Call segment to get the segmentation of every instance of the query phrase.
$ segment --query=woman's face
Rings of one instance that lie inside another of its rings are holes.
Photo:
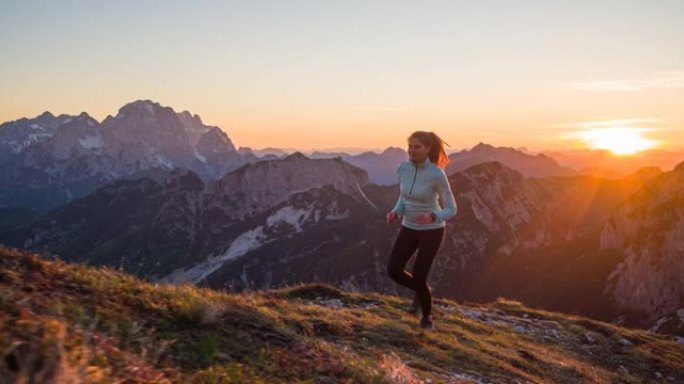
[[[419,163],[424,162],[427,158],[430,148],[424,145],[421,141],[416,138],[410,138],[408,145],[408,154],[411,161]]]

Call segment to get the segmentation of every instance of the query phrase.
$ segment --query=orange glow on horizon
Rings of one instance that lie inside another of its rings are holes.
[[[633,155],[646,150],[655,148],[659,143],[643,136],[644,130],[638,128],[616,127],[610,127],[608,128],[598,128],[579,133],[582,140],[592,149],[605,149],[616,155]]]

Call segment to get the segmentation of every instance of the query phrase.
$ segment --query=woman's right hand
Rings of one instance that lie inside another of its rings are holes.
[[[386,216],[386,222],[388,223],[392,223],[396,221],[399,217],[399,216],[397,213],[393,212],[389,212]]]

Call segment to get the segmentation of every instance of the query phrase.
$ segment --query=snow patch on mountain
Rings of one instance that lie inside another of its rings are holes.
[[[40,133],[34,133],[30,134],[25,138],[23,142],[17,142],[16,140],[10,141],[7,143],[11,148],[14,153],[19,153],[21,152],[34,143],[41,141],[44,141],[54,136],[49,132],[42,132]]]
[[[104,143],[101,137],[102,136],[97,135],[95,136],[87,136],[78,139],[81,146],[86,149],[98,149],[103,147]]]
[[[285,206],[267,218],[267,225],[270,227],[274,226],[280,223],[286,223],[291,225],[295,228],[297,233],[302,233],[302,225],[305,219],[311,214],[311,210],[301,209],[296,209],[290,206]]]
[[[377,211],[379,210],[375,204],[371,201],[363,191],[361,187],[358,183],[355,183],[358,191],[365,200]]]
[[[169,169],[173,169],[174,167],[172,163],[165,157],[161,155],[156,155],[156,158],[159,162],[161,164],[167,168]]]
[[[183,283],[190,282],[196,284],[220,268],[226,262],[241,256],[262,245],[262,241],[266,238],[263,232],[263,225],[243,233],[233,240],[229,248],[222,254],[210,257],[205,261],[186,270],[180,269],[173,272],[161,280],[162,282],[177,283]]]
[[[327,220],[341,220],[349,218],[351,216],[349,211],[345,211],[343,212],[334,212],[329,214],[324,218]]]
[[[205,157],[198,153],[197,149],[195,148],[193,148],[193,152],[195,157],[200,161],[203,163],[206,163],[207,161],[207,159]]]
[[[285,206],[272,214],[265,220],[265,224],[242,233],[233,240],[227,250],[219,255],[211,256],[201,263],[194,266],[188,269],[178,269],[165,277],[160,281],[174,283],[182,283],[189,282],[197,284],[217,270],[222,267],[225,263],[240,257],[274,240],[264,231],[284,223],[288,224],[294,227],[297,233],[301,233],[303,230],[302,226],[306,219],[314,214],[311,207],[301,208],[297,208],[290,206]]]

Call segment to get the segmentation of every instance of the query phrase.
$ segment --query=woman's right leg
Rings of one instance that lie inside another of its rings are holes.
[[[410,289],[414,290],[413,276],[405,270],[406,264],[417,248],[419,243],[419,231],[413,230],[402,226],[399,234],[394,244],[387,267],[388,274],[390,278],[399,284]]]
[[[419,247],[417,256],[414,265],[412,277],[415,291],[420,303],[421,309],[424,317],[429,317],[431,314],[432,300],[431,289],[427,283],[427,279],[431,266],[444,238],[445,229],[443,228],[429,230],[423,231],[419,239]]]

